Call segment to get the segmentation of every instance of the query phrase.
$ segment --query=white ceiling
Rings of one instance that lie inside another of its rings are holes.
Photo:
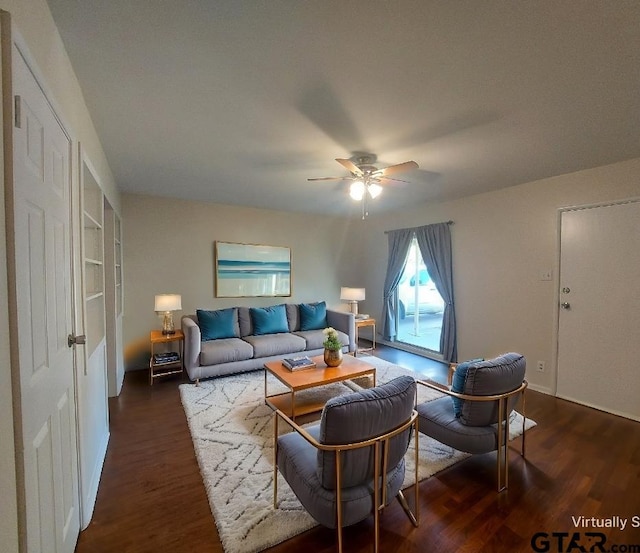
[[[401,188],[387,188],[370,207],[370,213],[459,197],[640,156],[640,1],[532,0],[327,0],[312,2],[293,0],[47,0],[77,74],[116,181],[123,191],[258,207],[329,214],[358,213],[359,207],[348,198],[345,181],[307,182],[308,177],[348,175],[334,159],[368,151],[376,155],[378,168],[414,159],[421,169],[397,176],[412,182]]]

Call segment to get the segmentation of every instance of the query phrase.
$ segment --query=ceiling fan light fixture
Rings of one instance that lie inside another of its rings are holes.
[[[367,188],[368,192],[372,199],[374,199],[380,195],[382,191],[382,187],[379,185],[375,183],[371,183]]]
[[[374,164],[378,156],[371,154],[366,154],[350,159],[336,158],[337,162],[349,172],[349,176],[337,177],[327,177],[309,178],[308,181],[321,181],[344,180],[352,181],[349,187],[349,195],[354,201],[361,202],[363,220],[368,215],[367,204],[369,198],[376,199],[382,192],[387,180],[405,183],[409,182],[390,176],[401,172],[418,169],[418,164],[414,161],[408,161],[379,169]]]
[[[359,201],[363,198],[365,191],[365,186],[363,182],[359,180],[355,180],[350,186],[349,193],[352,199]]]

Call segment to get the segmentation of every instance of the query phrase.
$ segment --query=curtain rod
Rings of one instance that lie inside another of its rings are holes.
[[[424,226],[429,226],[427,225],[421,225],[423,226],[408,228],[398,229],[388,230],[383,233],[387,234],[391,232],[400,231],[417,230],[415,229],[421,228]],[[452,225],[454,224],[454,221],[450,220],[445,222],[445,224]],[[432,223],[435,224],[439,224],[437,223]]]

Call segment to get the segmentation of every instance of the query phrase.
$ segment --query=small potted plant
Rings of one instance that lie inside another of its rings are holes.
[[[325,337],[323,344],[324,348],[324,361],[327,366],[332,367],[336,367],[340,365],[343,359],[342,344],[339,338],[338,333],[334,328],[328,327],[323,330]]]

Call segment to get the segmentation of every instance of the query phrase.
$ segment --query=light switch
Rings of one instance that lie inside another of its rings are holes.
[[[551,281],[552,279],[552,271],[550,270],[546,270],[548,271],[542,271],[540,274],[540,280],[543,281]]]

